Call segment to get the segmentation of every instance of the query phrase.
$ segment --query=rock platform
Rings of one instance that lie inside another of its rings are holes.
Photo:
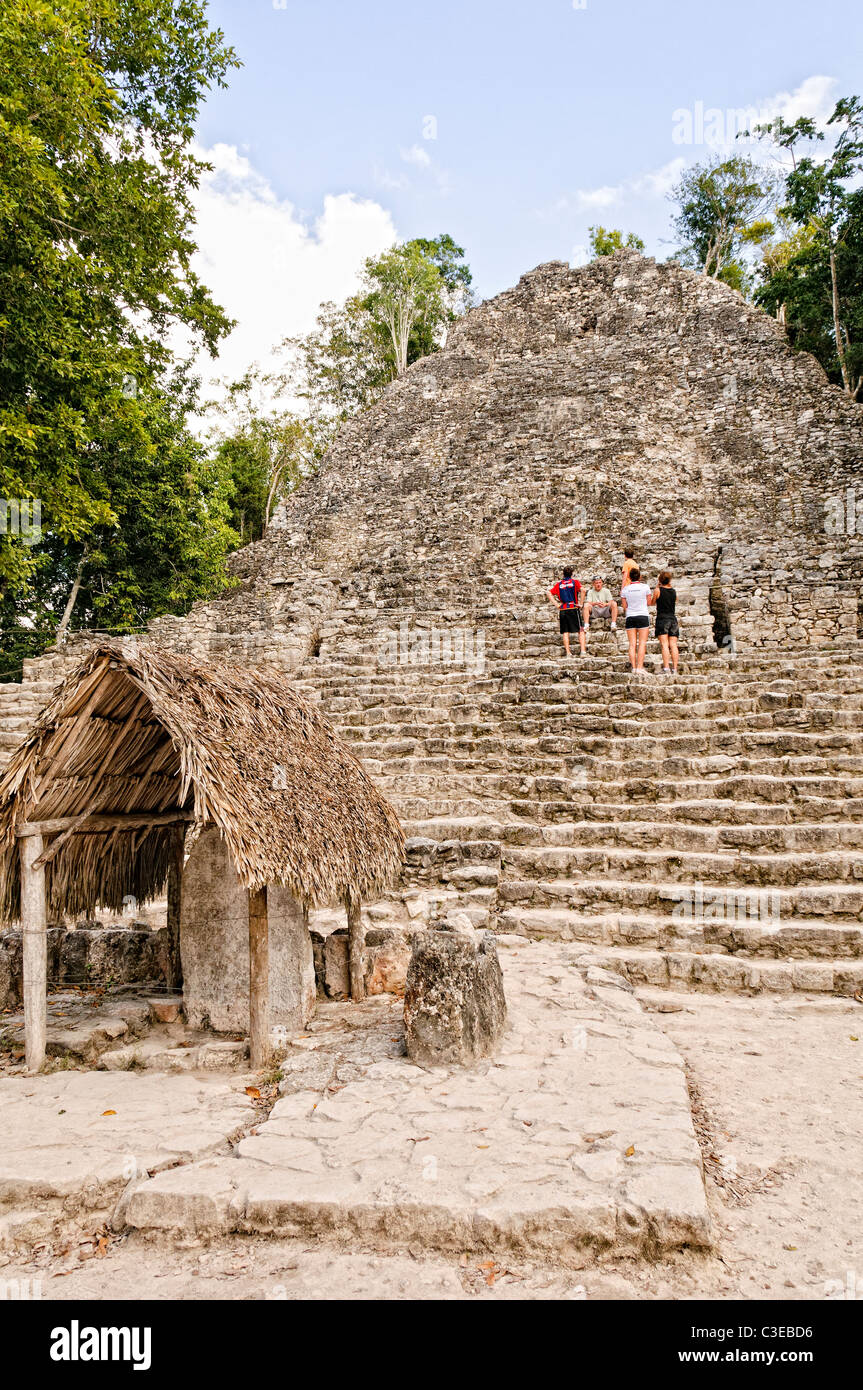
[[[574,949],[510,936],[500,944],[511,1021],[499,1054],[470,1069],[416,1067],[404,1057],[399,1004],[383,997],[360,1007],[330,1005],[288,1051],[281,1097],[264,1123],[240,1142],[231,1156],[209,1158],[161,1173],[127,1190],[115,1221],[137,1230],[215,1236],[233,1232],[323,1237],[387,1248],[418,1240],[425,1249],[533,1253],[576,1266],[604,1253],[652,1255],[683,1247],[709,1247],[712,1232],[681,1058],[621,979],[600,969],[578,970]]]

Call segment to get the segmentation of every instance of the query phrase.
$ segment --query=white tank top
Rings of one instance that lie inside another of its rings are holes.
[[[626,617],[649,617],[647,600],[652,591],[651,586],[641,583],[627,585],[622,591],[622,598],[626,598]]]

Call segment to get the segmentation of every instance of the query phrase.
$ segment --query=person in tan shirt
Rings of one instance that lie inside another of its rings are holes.
[[[637,568],[636,563],[633,558],[634,554],[633,549],[629,548],[624,549],[624,561],[622,569],[621,588],[621,592],[630,582],[632,571]]]
[[[595,576],[585,598],[584,605],[584,620],[585,632],[589,632],[591,616],[592,612],[597,617],[609,617],[611,630],[616,630],[618,611],[618,603],[613,600],[610,590],[605,586],[602,576]]]

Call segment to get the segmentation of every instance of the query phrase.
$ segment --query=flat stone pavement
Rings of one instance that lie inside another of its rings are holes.
[[[0,1078],[0,1247],[48,1235],[58,1222],[102,1211],[107,1217],[130,1180],[226,1149],[227,1141],[250,1126],[256,1113],[252,1102],[236,1079],[231,1081],[183,1075],[167,1077],[134,1072],[112,1073],[69,1070],[36,1076]]]
[[[288,1051],[282,1095],[267,1119],[239,1143],[233,1157],[212,1158],[167,1171],[128,1189],[113,1224],[153,1233],[216,1236],[232,1232],[332,1237],[386,1250],[412,1241],[425,1251],[483,1251],[544,1256],[577,1266],[597,1254],[658,1254],[686,1246],[709,1247],[711,1228],[682,1062],[674,1046],[619,978],[594,969],[585,978],[573,965],[580,951],[509,936],[499,941],[511,1022],[500,1054],[469,1071],[416,1068],[402,1054],[401,1002],[381,999],[362,1006],[331,1006]]]

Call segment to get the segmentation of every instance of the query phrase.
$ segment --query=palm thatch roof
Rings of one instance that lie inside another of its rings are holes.
[[[143,903],[164,887],[175,828],[166,822],[173,815],[219,827],[243,885],[254,889],[278,882],[309,906],[378,894],[398,875],[405,840],[395,814],[357,760],[319,712],[278,675],[193,661],[152,647],[107,642],[94,648],[57,690],[0,779],[0,872],[3,876],[2,915],[9,921],[19,913],[17,833],[23,823],[82,817],[46,866],[47,911],[52,918],[91,912],[99,905],[118,911],[129,894]],[[99,827],[98,816],[116,818],[113,826]]]

